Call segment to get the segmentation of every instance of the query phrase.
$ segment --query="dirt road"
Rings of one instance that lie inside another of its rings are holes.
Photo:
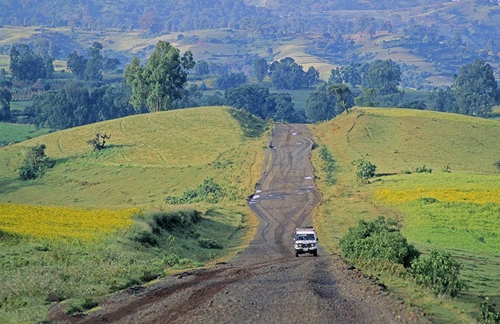
[[[296,226],[311,225],[311,212],[321,199],[319,192],[315,189],[313,171],[309,158],[312,145],[311,135],[305,125],[277,124],[274,131],[265,171],[254,195],[249,201],[249,205],[259,219],[258,233],[248,248],[228,264],[221,264],[211,269],[188,272],[168,278],[153,286],[139,289],[130,289],[102,303],[102,309],[83,318],[70,318],[60,313],[54,314],[54,322],[89,323],[299,323],[306,321],[310,323],[423,323],[427,320],[386,292],[384,287],[366,278],[358,271],[349,267],[337,256],[328,255],[320,249],[318,258],[308,254],[294,257],[292,234]]]

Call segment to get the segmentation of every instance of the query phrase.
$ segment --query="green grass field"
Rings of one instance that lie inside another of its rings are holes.
[[[331,121],[311,127],[319,144],[327,145],[336,160],[337,172],[336,186],[327,186],[321,179],[326,176],[319,171],[319,186],[325,200],[315,215],[315,222],[322,236],[328,236],[332,241],[322,243],[333,252],[339,252],[338,240],[361,219],[370,221],[381,215],[398,220],[402,226],[402,233],[425,254],[431,249],[446,249],[464,264],[463,275],[471,287],[453,300],[439,300],[431,297],[426,291],[382,273],[374,273],[384,278],[390,290],[406,299],[408,303],[422,307],[437,323],[460,322],[476,323],[480,302],[486,297],[493,303],[499,304],[500,296],[497,288],[500,284],[500,276],[495,267],[500,260],[499,218],[500,204],[500,170],[495,164],[500,158],[497,139],[500,135],[500,124],[496,121],[443,113],[398,109],[356,108],[350,114],[338,116]],[[377,166],[378,176],[368,184],[362,184],[356,181],[351,161],[362,157]],[[416,169],[425,165],[433,173],[415,173]],[[314,162],[318,171],[321,167],[321,161],[315,152]]]
[[[38,129],[32,125],[15,124],[5,123],[0,123],[0,144],[6,145],[7,144],[24,141],[32,138],[47,134],[49,129]]]
[[[228,185],[239,198],[250,194],[255,178],[249,178],[248,172],[261,167],[258,163],[261,147],[254,140],[244,137],[238,123],[225,110],[218,108],[198,108],[133,116],[53,133],[4,148],[0,151],[1,161],[0,176],[6,186],[12,186],[18,189],[2,193],[0,202],[25,203],[50,205],[111,206],[160,204],[167,194],[176,195],[200,183],[207,177],[213,177]],[[40,143],[47,145],[46,154],[57,161],[57,166],[46,174],[42,182],[27,183],[17,180],[16,170],[21,166],[23,149]],[[107,148],[99,154],[94,153],[87,141],[93,138],[97,132],[111,135]],[[47,196],[47,188],[51,188],[51,194]]]
[[[181,269],[203,266],[232,256],[252,238],[256,226],[246,201],[262,171],[263,153],[267,139],[263,134],[264,123],[222,107],[210,107],[172,111],[133,116],[61,131],[0,148],[0,272],[4,280],[0,284],[0,323],[34,322],[47,320],[48,304],[62,300],[74,310],[85,308],[85,300],[99,301],[101,296],[128,287],[141,284]],[[46,155],[56,160],[56,166],[39,179],[25,182],[19,180],[17,173],[22,161],[24,149],[37,144],[46,144]],[[225,198],[218,204],[196,203],[179,206],[165,204],[165,196],[179,196],[188,189],[193,189],[211,176],[225,191]],[[187,210],[195,210],[202,219],[185,228],[165,229],[155,227],[154,215]],[[96,154],[86,142],[98,132],[111,135],[104,150]],[[97,266],[88,268],[90,262]]]
[[[255,220],[245,202],[262,172],[263,154],[267,141],[265,135],[259,136],[263,126],[248,118],[221,107],[196,108],[132,116],[52,133],[0,148],[0,205],[4,216],[0,221],[0,270],[5,281],[0,285],[0,321],[8,323],[41,321],[46,319],[47,305],[60,299],[76,309],[89,298],[98,302],[101,295],[133,285],[137,285],[179,269],[199,266],[234,255],[253,235]],[[378,269],[367,269],[386,283],[390,290],[408,303],[423,308],[437,323],[454,322],[474,323],[483,297],[500,305],[498,263],[500,259],[499,221],[500,203],[498,139],[500,135],[499,121],[442,113],[402,109],[356,108],[327,122],[310,126],[317,144],[326,146],[335,159],[335,185],[326,185],[318,150],[312,152],[323,201],[313,216],[324,246],[333,253],[339,253],[339,239],[361,219],[370,221],[381,215],[397,219],[402,226],[402,233],[425,254],[431,249],[446,249],[464,264],[462,274],[471,287],[454,300],[437,299],[413,284]],[[83,223],[96,216],[130,213],[131,208],[138,212],[132,217],[120,214],[121,223],[109,215],[100,230],[109,228],[112,233],[101,236],[97,227],[95,239],[74,239],[62,229],[52,238],[50,220],[63,224],[66,213]],[[227,196],[220,204],[200,203],[178,206],[164,204],[165,196],[179,196],[201,184],[207,177],[212,177],[226,190]],[[47,145],[46,154],[57,162],[41,179],[25,182],[19,180],[17,174],[26,148],[41,143]],[[151,215],[186,209],[194,209],[202,215],[202,221],[184,230],[166,232],[160,238],[152,235]],[[365,158],[377,166],[377,176],[367,184],[361,184],[355,178],[352,160]],[[98,132],[112,135],[104,150],[97,154],[86,142]],[[89,262],[102,264],[102,271],[90,272],[84,267]],[[37,215],[38,227],[26,226],[30,214]],[[224,249],[201,247],[201,241],[221,245]],[[433,173],[415,173],[423,165]],[[54,290],[52,273],[61,281]],[[86,280],[76,280],[81,272],[86,274]],[[30,234],[34,228],[47,234]],[[22,212],[31,207],[33,212]]]

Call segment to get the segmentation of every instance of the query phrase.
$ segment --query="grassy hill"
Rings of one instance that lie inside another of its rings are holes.
[[[266,139],[264,122],[241,112],[222,107],[205,107],[133,116],[56,132],[0,148],[0,272],[3,279],[0,285],[0,323],[38,322],[47,320],[48,304],[64,300],[68,314],[80,313],[95,306],[104,295],[144,283],[182,269],[200,267],[235,254],[252,238],[256,223],[245,201],[261,174]],[[56,161],[55,166],[39,179],[23,182],[18,179],[18,169],[22,163],[24,150],[37,144],[46,144],[46,155]],[[165,204],[165,197],[181,197],[188,192],[190,197],[212,177],[210,190],[223,191],[218,202],[190,201],[181,205]],[[87,141],[95,136],[96,131],[112,135],[101,152],[93,152]]]
[[[0,177],[2,181],[0,202],[92,207],[109,206],[139,206],[161,204],[167,195],[177,195],[210,177],[214,178],[231,188],[233,196],[241,198],[251,193],[251,187],[256,181],[260,171],[261,142],[245,137],[236,119],[232,118],[227,109],[217,108],[197,108],[134,116],[65,130],[39,137],[0,149]],[[58,162],[41,180],[25,183],[17,179],[17,171],[21,164],[23,149],[41,143],[47,145],[46,154]],[[96,154],[87,143],[97,133],[111,135],[104,150]]]
[[[264,136],[245,137],[249,130],[264,131],[262,123],[223,107],[205,107],[133,116],[61,131],[0,148],[0,255],[0,271],[5,279],[0,285],[0,322],[11,322],[45,320],[48,302],[65,299],[69,310],[85,309],[104,294],[145,282],[179,268],[200,266],[235,253],[251,237],[254,226],[244,198],[250,193],[262,170],[263,153],[266,142]],[[446,249],[465,265],[461,272],[471,287],[455,300],[438,300],[429,293],[380,267],[359,265],[383,281],[390,291],[405,299],[407,303],[421,307],[438,323],[454,322],[475,323],[481,301],[487,298],[492,303],[500,304],[498,264],[500,260],[500,228],[499,147],[500,125],[499,121],[428,111],[358,107],[327,122],[310,126],[318,145],[326,147],[335,159],[334,181],[327,183],[319,150],[313,150],[313,159],[323,200],[314,217],[314,222],[320,233],[324,248],[338,253],[340,238],[361,219],[371,220],[381,215],[399,220],[403,234],[425,254],[432,249]],[[17,179],[17,171],[23,157],[22,150],[39,143],[45,143],[47,156],[56,159],[56,165],[39,180],[24,182]],[[178,197],[200,185],[206,178],[213,178],[226,192],[226,196],[219,204],[197,203],[178,206],[166,205],[163,200],[168,196]],[[377,166],[377,176],[364,185],[356,180],[351,162],[362,157]],[[96,154],[86,142],[98,132],[112,135],[104,150]],[[190,224],[171,231],[159,227],[155,219],[177,219]],[[99,271],[88,271],[88,262],[99,264]],[[75,283],[83,272],[86,280]],[[53,282],[59,287],[49,294]]]
[[[476,322],[480,302],[485,298],[498,305],[500,301],[497,288],[500,284],[500,277],[495,268],[500,260],[500,221],[498,217],[500,209],[500,170],[496,164],[500,161],[498,142],[500,127],[498,121],[434,112],[399,109],[355,108],[348,114],[341,115],[328,122],[310,126],[318,144],[326,146],[336,161],[335,185],[326,185],[326,175],[322,170],[323,162],[316,150],[314,159],[324,200],[315,217],[316,223],[322,235],[334,239],[330,242],[322,241],[332,251],[338,251],[340,238],[361,219],[372,220],[381,215],[399,220],[403,235],[420,250],[425,253],[431,249],[446,249],[464,264],[462,272],[471,287],[454,301],[433,300],[427,292],[389,276],[384,278],[390,290],[402,296],[410,303],[422,307],[437,322]],[[377,176],[367,184],[361,184],[355,178],[355,167],[350,162],[363,157],[377,166]],[[376,275],[384,277],[382,269],[367,268]],[[433,172],[417,173],[419,169]]]

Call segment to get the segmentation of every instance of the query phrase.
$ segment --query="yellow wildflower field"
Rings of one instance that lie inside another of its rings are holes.
[[[376,192],[376,199],[391,203],[397,203],[413,201],[423,198],[433,198],[441,202],[468,202],[480,204],[493,203],[500,203],[500,188],[484,190],[470,190],[448,189],[427,189],[420,188],[412,190],[398,190],[382,189]]]
[[[57,207],[11,204],[4,203],[0,205],[0,230],[30,238],[39,238],[62,241],[94,241],[105,235],[131,226],[133,222],[132,216],[141,213],[138,208],[122,210],[94,209],[76,209],[65,207]]]

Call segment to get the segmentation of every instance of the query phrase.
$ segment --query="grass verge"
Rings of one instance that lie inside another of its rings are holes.
[[[3,279],[0,285],[0,322],[5,323],[34,322],[47,320],[48,307],[51,303],[63,301],[68,304],[67,312],[72,314],[81,312],[95,306],[104,295],[130,287],[139,285],[182,269],[206,266],[215,260],[233,255],[241,248],[247,238],[247,233],[250,229],[249,216],[244,209],[205,208],[199,205],[200,209],[162,210],[150,210],[141,215],[136,216],[133,224],[105,236],[100,236],[100,240],[88,241],[56,238],[48,239],[22,235],[15,235],[5,231],[0,232],[2,239],[0,246],[0,269]],[[75,218],[80,218],[79,214],[75,214]]]

